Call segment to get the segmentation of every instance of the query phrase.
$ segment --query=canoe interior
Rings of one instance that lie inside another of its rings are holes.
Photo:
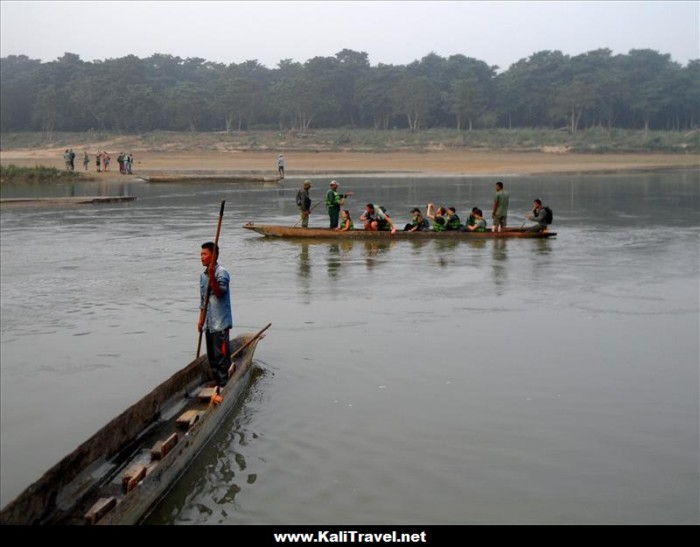
[[[116,496],[119,501],[135,492],[123,493],[121,478],[124,471],[136,465],[150,465],[149,475],[160,462],[151,462],[150,450],[157,441],[165,439],[177,431],[182,440],[184,433],[176,424],[176,419],[189,409],[213,413],[223,409],[224,405],[213,406],[199,400],[196,395],[203,386],[214,386],[206,355],[194,360],[114,419],[56,464],[0,512],[0,524],[83,524],[86,511],[100,498]],[[237,380],[248,371],[257,342],[254,342],[234,359],[237,371],[222,391],[225,401],[228,390],[232,391]],[[239,335],[230,342],[231,354],[251,339],[252,335]]]
[[[436,232],[432,231],[406,232],[399,230],[393,234],[388,231],[368,231],[360,229],[341,232],[327,228],[307,228],[257,224],[249,222],[242,227],[254,231],[262,235],[272,237],[296,238],[333,239],[384,239],[407,240],[430,239],[447,239],[460,240],[514,238],[547,238],[557,236],[556,232],[547,231],[539,232],[530,231],[522,228],[511,227],[502,232],[472,232],[454,231]]]

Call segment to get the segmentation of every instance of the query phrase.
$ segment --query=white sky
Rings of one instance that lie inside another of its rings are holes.
[[[456,1],[372,1],[332,2],[136,1],[38,1],[0,0],[0,5],[0,56],[23,54],[49,62],[67,52],[78,53],[83,60],[107,59],[133,54],[143,58],[156,52],[228,63],[255,59],[271,69],[284,57],[303,62],[314,56],[330,56],[345,48],[368,52],[370,63],[407,64],[432,52],[445,56],[463,54],[506,69],[510,64],[539,50],[560,50],[573,55],[606,46],[616,53],[626,53],[631,49],[650,48],[669,55],[680,64],[700,57],[700,1],[508,1],[504,2]]]

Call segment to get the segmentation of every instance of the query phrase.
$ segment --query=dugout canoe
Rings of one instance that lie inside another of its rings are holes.
[[[135,524],[141,521],[177,480],[236,405],[251,379],[252,360],[257,344],[268,326],[259,333],[239,335],[230,341],[231,355],[243,348],[233,361],[235,368],[227,384],[220,392],[221,401],[212,401],[212,395],[216,395],[206,355],[195,359],[109,423],[55,465],[0,512],[0,524]]]
[[[143,180],[150,183],[162,183],[185,182],[207,183],[211,182],[224,183],[275,183],[279,184],[283,179],[280,177],[270,177],[251,175],[153,175],[151,176],[142,176]]]
[[[0,199],[0,206],[25,206],[48,205],[64,205],[87,204],[97,204],[134,201],[137,198],[134,196],[82,196],[78,197],[53,197],[31,198],[4,198]]]
[[[503,232],[472,232],[452,231],[438,232],[430,231],[408,232],[398,230],[393,235],[388,231],[369,231],[363,230],[337,231],[326,228],[307,228],[257,224],[250,222],[242,227],[254,231],[264,236],[270,237],[289,238],[334,239],[379,240],[408,240],[431,239],[445,239],[460,240],[516,238],[547,238],[556,236],[556,232],[547,231],[541,232],[528,231],[524,229],[512,227]]]

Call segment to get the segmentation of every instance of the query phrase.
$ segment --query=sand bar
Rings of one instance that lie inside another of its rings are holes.
[[[521,152],[466,150],[445,150],[420,152],[401,151],[395,152],[286,152],[286,178],[299,178],[323,175],[362,174],[380,176],[400,175],[405,176],[510,176],[561,173],[585,173],[674,169],[700,169],[700,154],[596,154],[541,152]],[[183,174],[221,175],[252,174],[268,177],[276,176],[276,151],[133,151],[135,163],[134,175]],[[63,168],[62,149],[9,149],[0,152],[0,164],[24,166],[43,165],[50,167]],[[114,158],[108,173],[96,173],[92,155],[88,171],[101,179],[127,179],[118,173],[117,163]],[[81,157],[83,149],[76,147],[77,159]],[[81,161],[75,170],[83,172]]]

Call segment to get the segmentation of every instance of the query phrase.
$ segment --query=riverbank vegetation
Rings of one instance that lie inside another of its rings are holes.
[[[42,166],[26,167],[19,167],[13,164],[5,166],[0,164],[0,183],[50,182],[60,182],[84,180],[86,177],[80,173],[71,171],[61,170],[55,168]]]
[[[296,131],[300,136],[326,129],[337,130],[337,146],[355,143],[380,147],[390,141],[393,129],[417,134],[413,139],[398,133],[405,142],[421,142],[434,137],[422,135],[424,131],[453,128],[456,134],[436,141],[454,141],[461,146],[510,147],[510,137],[540,145],[587,147],[586,139],[599,140],[600,146],[626,146],[642,137],[624,137],[628,144],[617,144],[614,131],[642,129],[646,149],[658,149],[665,139],[651,130],[674,131],[685,134],[696,129],[700,121],[700,60],[691,60],[685,67],[671,60],[670,55],[646,49],[615,55],[607,48],[572,56],[556,51],[539,51],[503,70],[462,54],[445,58],[432,53],[407,65],[370,65],[367,53],[345,49],[330,57],[315,57],[302,63],[285,58],[272,70],[254,60],[228,65],[200,59],[158,54],[143,59],[133,56],[87,62],[72,52],[46,63],[22,55],[0,58],[0,128],[1,132],[36,131],[50,135],[59,131],[140,133],[158,131],[225,132],[232,135],[242,131]],[[529,129],[532,133],[502,133],[506,129]],[[580,142],[572,137],[584,132]],[[474,135],[476,129],[488,131]]]
[[[291,130],[283,131],[271,130],[200,132],[184,132],[156,131],[144,133],[86,132],[15,132],[2,134],[2,149],[34,149],[67,148],[85,149],[93,155],[97,149],[139,151],[262,151],[269,150],[281,152],[326,151],[347,151],[370,152],[457,150],[529,151],[599,153],[651,152],[686,153],[700,153],[700,130],[680,131],[653,131],[593,128],[570,133],[565,130],[541,129],[476,129],[469,131],[440,128],[412,131],[407,129],[381,130],[341,128],[343,129]]]

